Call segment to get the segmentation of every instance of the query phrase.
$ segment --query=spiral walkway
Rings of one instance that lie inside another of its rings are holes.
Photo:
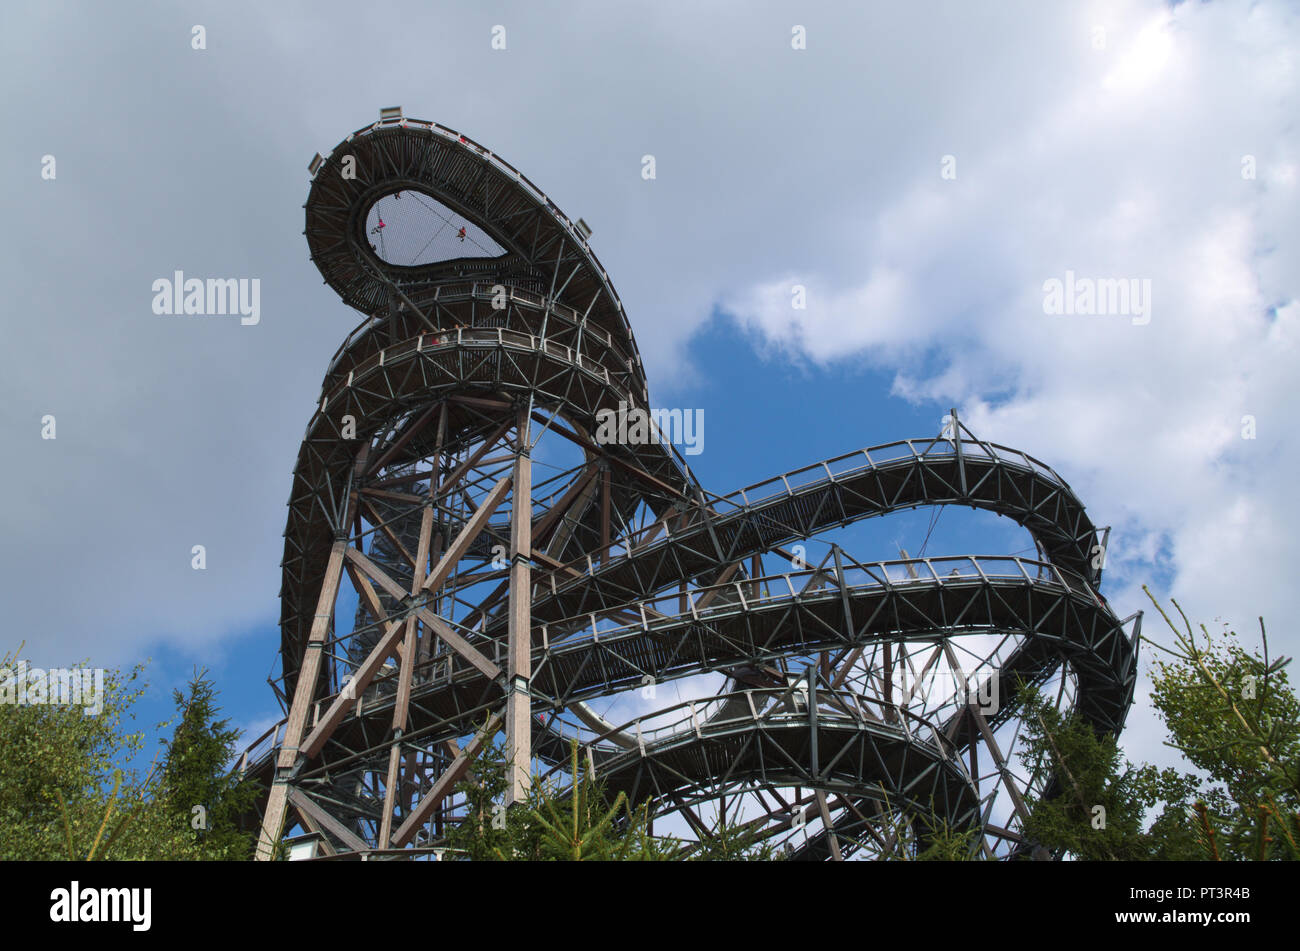
[[[244,752],[241,768],[264,781],[259,858],[290,828],[313,835],[322,856],[388,858],[435,854],[466,808],[456,788],[487,741],[504,736],[512,802],[536,779],[567,785],[571,741],[609,789],[651,804],[657,833],[704,842],[723,824],[744,824],[797,858],[875,857],[925,840],[935,822],[978,830],[977,847],[992,858],[1024,855],[1025,794],[1054,795],[1041,770],[1021,762],[1016,686],[1024,680],[1110,734],[1121,729],[1134,692],[1139,616],[1119,620],[1100,593],[1102,536],[1065,480],[1032,456],[978,439],[957,420],[943,436],[906,440],[830,458],[722,496],[705,490],[669,442],[603,443],[597,436],[602,416],[650,405],[641,361],[624,308],[588,243],[589,235],[512,166],[460,133],[392,112],[313,160],[306,233],[313,260],[330,286],[365,318],[333,356],[294,468],[282,566],[281,675],[273,684],[286,717]],[[848,525],[903,509],[963,505],[1014,519],[1035,541],[1037,559],[987,555],[860,562],[833,541],[821,565],[806,564],[800,553]],[[595,711],[615,701],[638,712],[617,725]],[[666,685],[707,694],[668,705],[656,698]]]

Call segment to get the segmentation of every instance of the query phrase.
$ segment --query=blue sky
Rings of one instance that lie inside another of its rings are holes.
[[[568,213],[592,224],[592,244],[620,292],[645,359],[654,404],[705,410],[705,449],[690,465],[718,493],[833,455],[899,438],[932,436],[951,405],[979,436],[1038,456],[1073,484],[1097,524],[1115,526],[1105,592],[1122,616],[1145,606],[1141,583],[1180,598],[1194,618],[1225,617],[1246,634],[1259,614],[1275,620],[1275,650],[1294,654],[1300,643],[1284,624],[1299,608],[1287,568],[1300,557],[1290,473],[1300,466],[1292,425],[1299,320],[1297,14],[1294,4],[1114,2],[842,5],[829,3],[609,4],[308,4],[6,4],[0,15],[0,71],[12,93],[1,102],[0,200],[11,223],[0,273],[8,289],[0,363],[0,432],[13,455],[0,477],[8,637],[36,662],[127,665],[152,656],[142,723],[161,719],[194,664],[211,667],[233,721],[255,731],[276,713],[265,681],[277,649],[279,562],[290,471],[328,359],[358,318],[321,285],[301,234],[308,161],[391,104],[465,132],[518,166]],[[262,280],[260,324],[161,317],[151,312],[151,282],[176,271]],[[1151,281],[1152,319],[1043,313],[1043,283],[1066,275]],[[1006,553],[1027,547],[1022,531],[992,516],[945,511],[926,553]],[[918,550],[931,514],[915,511],[855,528],[851,551],[862,561]],[[1136,712],[1125,740],[1134,755],[1163,758],[1158,723]],[[191,545],[208,547],[207,571],[190,569]],[[58,440],[39,439],[43,415],[58,417]],[[792,285],[807,287],[807,309],[790,309]],[[492,26],[506,26],[507,50],[490,49]],[[791,49],[793,26],[806,27],[807,49]],[[57,158],[57,178],[41,179],[43,156]],[[656,156],[657,178],[640,177],[644,155]],[[193,26],[205,27],[206,49],[192,48]],[[1243,417],[1254,417],[1257,438],[1242,439]]]

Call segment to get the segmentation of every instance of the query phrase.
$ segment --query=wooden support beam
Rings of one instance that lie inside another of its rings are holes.
[[[610,551],[611,534],[610,517],[611,495],[611,481],[609,468],[607,464],[602,467],[601,522],[601,543],[600,560],[602,564],[608,560]]]
[[[422,534],[426,522],[432,534],[434,512],[434,505],[436,501],[436,474],[442,463],[448,420],[448,406],[444,401],[437,431],[435,452],[432,458],[432,464],[435,477],[430,479],[428,490],[429,504],[425,507],[422,517]],[[440,529],[435,536],[431,534],[427,557],[414,578],[423,584],[424,574],[429,559],[439,560],[446,540],[444,531]],[[423,664],[431,656],[433,637],[426,624],[419,633],[419,663]]]
[[[320,846],[323,853],[328,856],[336,855],[337,851],[323,831],[321,826],[310,816],[295,807],[291,796],[289,805],[295,808],[300,822],[313,834],[319,836]]]
[[[814,791],[818,807],[828,840],[832,859],[836,861],[843,861],[844,859],[832,821],[825,792],[819,789]]]
[[[561,426],[552,425],[549,430],[587,450],[593,455],[605,458],[622,468],[634,477],[651,485],[676,498],[685,498],[684,494],[678,489],[649,474],[642,469],[623,459],[606,451],[606,448],[580,436]],[[545,423],[545,417],[535,413],[533,418]]]
[[[454,395],[448,398],[453,402],[470,407],[497,411],[508,410],[512,407],[508,402],[479,397],[474,397],[462,395]]]
[[[478,622],[499,600],[509,589],[509,578],[503,581],[462,619],[462,627],[473,628]]]
[[[440,497],[452,486],[459,482],[463,475],[475,466],[492,447],[496,445],[509,430],[512,422],[506,421],[490,436],[485,439],[481,446],[472,453],[462,462],[438,486],[435,492],[430,494],[434,497]]]
[[[531,780],[531,592],[532,503],[531,499],[532,477],[528,435],[529,423],[528,410],[521,410],[519,414],[512,508],[510,550],[510,586],[508,595],[507,736],[507,754],[509,777],[506,793],[506,805],[525,801]]]
[[[845,660],[841,662],[831,683],[831,690],[839,690],[862,654],[864,649],[860,647],[853,649]]]
[[[485,725],[439,777],[428,794],[424,796],[392,837],[392,846],[404,847],[413,839],[416,832],[427,820],[434,810],[453,790],[456,784],[463,778],[471,763],[491,736],[495,734],[501,725],[501,713],[493,715]]]
[[[730,581],[741,567],[741,561],[729,565],[714,579],[712,584],[698,600],[696,604],[697,611],[706,607],[727,588],[723,587]]]
[[[439,403],[430,408],[414,423],[406,427],[403,433],[385,453],[370,467],[369,472],[374,473],[382,469],[407,443],[414,435],[420,431],[433,416],[437,412],[442,408],[444,404]]]
[[[984,716],[977,706],[969,702],[968,696],[966,708],[986,743],[998,769],[1001,780],[1011,798],[1015,811],[1020,815],[1022,822],[1028,821],[1029,810],[1007,766],[1006,761]],[[941,646],[956,680],[961,673],[960,664],[946,639]]]
[[[448,548],[421,587],[425,591],[435,591],[443,582],[484,528],[493,513],[504,499],[511,486],[512,479],[509,475],[497,482]]]
[[[350,712],[375,676],[397,649],[405,630],[406,622],[402,620],[390,621],[383,635],[367,657],[357,668],[347,686],[334,699],[302,745],[301,753],[308,761],[314,758],[345,716]]]
[[[999,772],[1003,784],[1010,796],[1015,810],[1020,816],[1023,822],[1028,821],[1029,815],[1029,810],[1007,767],[1006,762],[990,728],[983,714],[973,705],[967,706],[989,748]]]
[[[256,858],[261,861],[270,860],[282,834],[289,789],[284,772],[293,767],[299,755],[298,749],[321,669],[321,657],[326,636],[329,631],[346,552],[350,550],[346,540],[336,540],[330,551],[313,621],[295,687],[294,697],[287,720],[285,734],[277,760],[277,777],[270,792],[260,832]]]
[[[585,572],[580,571],[571,564],[566,564],[541,551],[532,551],[531,559],[551,570],[559,572],[570,577],[583,577]]]
[[[350,849],[357,852],[366,852],[370,850],[370,845],[337,820],[299,789],[290,788],[289,799],[297,810],[305,816],[309,816],[314,822],[334,836]]]
[[[360,599],[370,612],[377,624],[381,624],[388,620],[386,609],[368,578],[359,571],[350,561],[346,566],[347,572]]]
[[[688,823],[702,842],[712,838],[713,834],[694,812],[675,792],[669,796]]]
[[[420,532],[417,547],[417,563],[414,568],[413,574],[412,595],[417,594],[422,587],[433,551],[433,538],[434,516],[432,505],[425,505],[422,511]]]
[[[416,618],[412,615],[406,622],[397,693],[392,720],[393,737],[386,779],[384,805],[378,841],[378,849],[388,849],[399,783],[398,772],[401,753],[401,739],[407,726],[416,650]],[[423,510],[410,594],[415,595],[421,590],[429,558],[433,522],[431,505],[426,505]]]
[[[398,779],[398,771],[401,748],[400,741],[395,739],[390,749],[389,761],[385,779],[385,788],[383,812],[381,819],[378,843],[378,849],[385,849],[389,848]]]
[[[391,491],[393,490],[371,487],[362,487],[359,491],[364,496],[383,499],[409,505],[414,507],[422,504],[426,501],[425,497],[410,493]],[[429,477],[426,472],[420,477]]]
[[[304,730],[308,711],[320,672],[323,645],[331,624],[345,557],[350,549],[346,541],[340,540],[334,543],[330,552],[303,661],[296,684],[293,704],[287,719],[286,729],[277,764],[281,768],[293,767],[298,755],[298,746]]]
[[[552,531],[566,513],[572,508],[573,504],[581,495],[595,476],[597,469],[588,465],[582,474],[570,486],[563,495],[543,516],[536,520],[532,530],[533,544],[543,545]]]
[[[436,482],[437,473],[433,471],[416,471],[402,475],[395,476],[369,483],[362,491],[375,492],[384,491],[395,486],[406,485],[410,483],[429,479],[431,483]]]
[[[491,680],[500,676],[501,670],[496,664],[484,656],[436,615],[425,606],[415,607],[415,612],[420,621],[429,626],[437,636]],[[401,586],[359,551],[350,547],[347,551],[347,558],[395,598],[401,600],[407,597]]]
[[[385,523],[380,513],[369,500],[363,498],[360,505],[369,513],[377,527],[388,539],[408,565],[415,566],[416,557],[405,546],[393,530],[390,525]]]

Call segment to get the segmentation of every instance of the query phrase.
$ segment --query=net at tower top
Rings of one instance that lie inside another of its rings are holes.
[[[413,190],[405,190],[382,196],[369,208],[365,224],[366,238],[375,254],[388,264],[411,267],[461,258],[495,258],[506,251],[474,223],[429,196]]]

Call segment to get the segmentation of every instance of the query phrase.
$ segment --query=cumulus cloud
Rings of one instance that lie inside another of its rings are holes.
[[[998,137],[966,150],[955,144],[957,178],[941,180],[939,162],[919,166],[895,199],[860,222],[858,274],[842,269],[796,275],[809,288],[807,312],[792,311],[786,273],[732,290],[724,306],[763,343],[826,365],[852,359],[899,367],[893,391],[909,400],[954,403],[975,432],[1043,458],[1072,482],[1100,524],[1114,524],[1107,590],[1121,614],[1149,607],[1140,584],[1177,597],[1195,618],[1223,617],[1240,631],[1257,634],[1256,615],[1274,619],[1278,639],[1292,652],[1300,642],[1284,625],[1298,607],[1288,568],[1300,558],[1293,479],[1300,452],[1288,433],[1300,328],[1296,108],[1298,18],[1281,4],[1097,4],[1077,22],[1104,25],[1103,48],[1077,43],[1058,64],[1071,81],[1043,92],[1033,106],[998,124]],[[1078,278],[1149,280],[1152,298],[1149,324],[1129,315],[1044,314],[1045,282]],[[1138,731],[1149,740],[1158,732],[1148,722]]]

